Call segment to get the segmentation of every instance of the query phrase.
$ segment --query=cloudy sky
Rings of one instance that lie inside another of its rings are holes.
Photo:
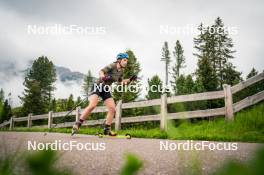
[[[74,71],[78,71],[85,73],[90,69],[94,75],[97,75],[99,69],[115,60],[116,54],[130,48],[134,52],[140,63],[142,70],[141,74],[144,82],[150,77],[156,74],[160,75],[164,80],[164,64],[160,61],[161,55],[161,49],[164,41],[168,41],[170,50],[172,50],[176,40],[180,40],[185,51],[186,63],[185,73],[191,73],[195,71],[197,59],[193,55],[193,38],[196,34],[192,32],[173,32],[174,28],[181,29],[198,26],[202,22],[208,25],[212,25],[215,19],[219,16],[224,20],[224,25],[238,31],[231,35],[234,41],[236,53],[233,62],[239,71],[242,71],[244,78],[253,66],[259,71],[263,70],[264,64],[263,60],[264,52],[263,46],[264,38],[262,30],[264,26],[264,10],[263,12],[264,2],[260,0],[241,1],[237,0],[230,1],[224,0],[220,1],[204,0],[188,0],[184,1],[174,0],[147,0],[143,1],[137,0],[92,0],[74,1],[70,0],[58,1],[51,0],[41,1],[27,0],[21,1],[17,0],[9,1],[0,1],[0,19],[1,23],[0,34],[0,62],[12,61],[17,63],[17,66],[22,68],[26,66],[28,60],[34,59],[42,55],[48,56],[56,65],[67,67]],[[57,25],[64,27],[75,26],[89,29],[88,33],[82,34],[76,32],[68,33],[60,33],[34,34],[29,32],[29,26],[36,26],[40,31],[45,27],[53,27]],[[7,92],[11,91],[16,102],[16,96],[22,93],[23,87],[21,82],[15,79],[0,85]],[[67,88],[58,86],[57,97],[64,97],[68,96]],[[68,91],[72,91],[76,95],[80,95],[78,87],[71,87]],[[166,26],[170,29],[169,33],[161,32],[161,27]]]

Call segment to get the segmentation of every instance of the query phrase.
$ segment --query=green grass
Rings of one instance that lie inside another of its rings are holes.
[[[264,142],[264,101],[258,104],[239,112],[235,114],[235,120],[231,122],[226,122],[223,117],[221,117],[211,121],[205,120],[192,123],[187,120],[181,121],[181,123],[176,125],[172,120],[168,124],[168,132],[163,132],[158,129],[160,128],[145,129],[133,127],[128,129],[122,130],[117,133],[122,134],[130,133],[132,137],[145,138],[175,139],[178,140],[201,140],[224,141],[232,141],[255,142]],[[89,128],[82,128],[79,133],[93,135],[102,130],[99,128],[91,127]],[[14,131],[28,131],[39,132],[48,131],[48,129],[32,128],[29,129],[25,128],[15,128]],[[68,133],[72,132],[70,128],[57,128],[52,130],[52,132],[57,132]]]
[[[217,119],[213,121],[203,121],[193,124],[188,122],[184,122],[177,127],[173,127],[171,122],[168,132],[169,138],[174,139],[182,139],[205,140],[229,141],[235,141],[258,142],[264,142],[264,103],[262,102],[245,110],[235,114],[235,120],[232,122],[227,122],[222,118]]]
[[[69,175],[73,174],[70,168],[64,167],[58,168],[53,165],[59,160],[57,159],[61,156],[58,152],[48,149],[50,150],[46,150],[31,152],[18,152],[18,148],[13,154],[13,152],[9,153],[4,152],[4,153],[0,158],[0,174],[3,175],[15,175],[20,174],[41,175]]]

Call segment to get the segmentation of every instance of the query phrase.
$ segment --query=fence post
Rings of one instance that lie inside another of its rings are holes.
[[[76,122],[79,121],[80,117],[80,111],[81,109],[79,105],[76,109],[76,119],[75,120]]]
[[[225,119],[228,121],[232,120],[231,121],[234,119],[233,108],[233,101],[232,97],[231,86],[226,84],[223,85],[223,86],[225,98]]]
[[[49,129],[52,128],[53,122],[53,111],[49,111],[48,116],[48,127]]]
[[[8,129],[12,130],[14,126],[14,120],[13,115],[10,119],[10,128]]]
[[[165,92],[163,95],[162,93],[161,100],[161,112],[160,116],[161,114],[160,123],[160,129],[164,131],[167,129],[167,95]]]
[[[28,114],[27,126],[29,129],[32,125],[31,116],[32,118],[32,113]]]
[[[115,130],[117,131],[121,129],[121,124],[122,110],[122,100],[119,100],[116,107],[115,120]]]

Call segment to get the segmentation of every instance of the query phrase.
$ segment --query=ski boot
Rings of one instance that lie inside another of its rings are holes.
[[[79,121],[75,122],[75,123],[72,128],[72,131],[71,136],[72,136],[77,133],[82,124],[80,121]]]
[[[116,133],[112,131],[111,132],[111,127],[112,126],[108,125],[105,124],[103,132],[104,135],[113,136],[117,136],[117,133]]]

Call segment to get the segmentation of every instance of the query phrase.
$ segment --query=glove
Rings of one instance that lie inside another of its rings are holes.
[[[137,75],[134,75],[128,79],[131,81],[133,81],[137,80]]]
[[[111,79],[112,78],[109,74],[108,76],[105,76],[100,79],[103,81],[107,81]]]

